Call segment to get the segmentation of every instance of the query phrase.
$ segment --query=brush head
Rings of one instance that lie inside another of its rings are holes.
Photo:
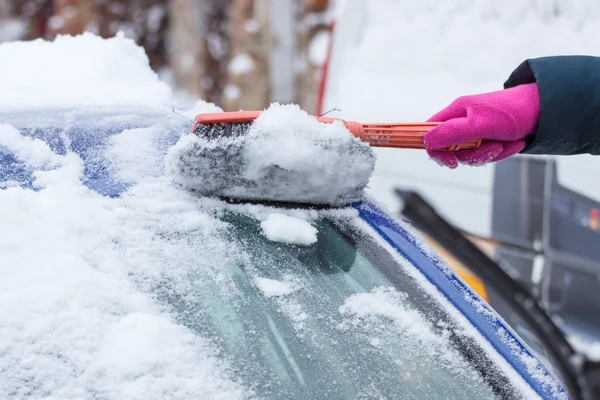
[[[198,124],[193,134],[182,137],[178,143],[170,149],[167,158],[167,167],[173,175],[175,182],[204,196],[215,196],[245,200],[301,203],[339,207],[361,200],[375,165],[375,154],[369,145],[362,142],[351,134],[342,123],[322,123],[296,106],[273,104],[251,123]]]

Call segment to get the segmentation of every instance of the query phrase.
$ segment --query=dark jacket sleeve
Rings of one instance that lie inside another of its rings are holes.
[[[589,154],[600,155],[600,57],[582,56],[556,56],[525,60],[512,74],[504,84],[505,88],[536,82],[539,91],[541,106],[541,116],[536,134],[530,139],[522,153],[531,154],[564,155]]]

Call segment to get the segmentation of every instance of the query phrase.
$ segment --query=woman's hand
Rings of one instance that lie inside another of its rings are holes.
[[[430,118],[427,122],[444,122],[425,134],[424,141],[429,156],[441,165],[456,169],[459,163],[476,166],[499,161],[521,152],[525,147],[526,143],[524,139],[529,135],[535,134],[540,116],[540,101],[537,85],[533,83],[504,90],[476,95],[460,97],[444,109]],[[470,150],[465,149],[452,152],[435,150],[482,138],[484,142],[479,148]]]

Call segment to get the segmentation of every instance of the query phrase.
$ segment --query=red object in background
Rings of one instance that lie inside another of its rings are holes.
[[[321,78],[319,86],[317,104],[316,115],[323,115],[323,105],[326,86],[326,83],[329,65],[333,46],[333,34],[335,26],[335,22],[331,22],[329,26],[329,40],[327,54],[325,61],[322,67]]]

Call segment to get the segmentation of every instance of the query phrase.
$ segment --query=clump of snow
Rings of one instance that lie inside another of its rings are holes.
[[[0,145],[11,152],[15,156],[20,159],[25,160],[32,164],[33,166],[38,168],[46,166],[53,167],[60,164],[64,159],[51,150],[47,143],[41,140],[22,136],[16,128],[8,124],[0,124]]]
[[[33,176],[34,180],[33,185],[38,188],[43,188],[53,185],[66,185],[75,182],[79,182],[82,172],[82,164],[80,159],[73,154],[68,154],[63,157],[56,154],[50,148],[43,140],[22,136],[17,129],[10,125],[6,124],[0,124],[0,146],[13,154],[19,161],[24,162],[34,169]],[[6,182],[3,186],[7,187],[11,186],[10,182]]]
[[[266,220],[261,222],[261,228],[263,233],[269,240],[289,244],[306,245],[310,245],[317,242],[317,229],[311,225],[308,221],[279,213],[269,214]]]
[[[298,290],[299,286],[295,282],[289,281],[283,281],[259,277],[255,278],[255,282],[260,291],[267,297],[277,297],[286,296]]]
[[[229,71],[236,75],[243,75],[251,72],[254,68],[254,62],[248,53],[242,53],[235,55],[232,59],[229,64]]]
[[[0,43],[0,88],[0,109],[5,111],[13,109],[88,107],[95,106],[156,106],[170,104],[172,94],[170,88],[159,80],[157,75],[150,67],[148,58],[142,47],[121,34],[109,39],[104,39],[87,32],[77,36],[59,36],[53,41],[38,40],[23,42]]]
[[[204,196],[217,196],[340,206],[361,200],[375,164],[375,154],[369,146],[353,136],[341,122],[322,123],[295,105],[282,105],[274,103],[258,117],[244,134],[215,138],[198,135],[187,135],[181,138],[177,144],[170,149],[166,159],[167,168],[173,175],[175,182]]]

